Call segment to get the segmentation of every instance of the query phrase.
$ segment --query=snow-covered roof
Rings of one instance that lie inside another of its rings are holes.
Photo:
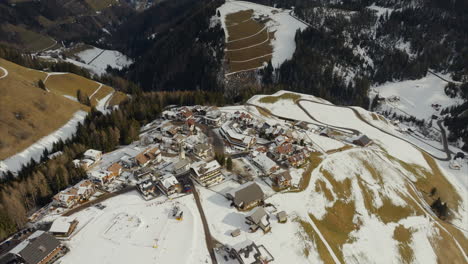
[[[88,149],[88,150],[84,152],[84,156],[87,157],[91,158],[95,158],[100,155],[102,155],[102,152],[98,150],[90,149]]]
[[[67,233],[74,219],[73,219],[69,217],[59,217],[53,222],[49,230],[49,232],[54,233]]]
[[[259,153],[251,159],[255,162],[260,166],[266,171],[268,171],[277,166],[277,164],[272,160],[264,153]]]
[[[199,161],[197,162],[192,164],[192,168],[197,175],[198,176],[205,174],[208,174],[213,171],[217,170],[221,168],[220,164],[215,160],[213,160],[209,162]]]
[[[173,169],[176,171],[181,169],[190,164],[190,162],[186,159],[180,159],[178,162],[173,165]]]
[[[90,171],[89,173],[88,171],[88,176],[92,178],[99,179],[101,179],[110,175],[112,173],[108,171]]]
[[[179,183],[177,179],[176,179],[174,175],[170,174],[166,175],[160,180],[163,186],[167,189],[174,185],[178,184]]]
[[[236,123],[232,124],[232,128],[228,123],[226,123],[222,125],[222,129],[228,136],[229,137],[236,140],[241,141],[246,144],[248,144],[252,141],[253,137],[246,135],[242,134],[240,129],[239,129],[235,126],[239,125]]]
[[[87,165],[88,166],[92,165],[95,161],[91,159],[84,159],[80,162]]]

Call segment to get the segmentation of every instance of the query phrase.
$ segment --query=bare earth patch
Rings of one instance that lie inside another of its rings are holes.
[[[273,48],[271,44],[271,40],[274,39],[274,32],[268,32],[268,28],[266,26],[266,21],[258,21],[253,18],[253,10],[246,10],[226,15],[226,23],[228,36],[226,45],[225,58],[227,62],[229,70],[229,73],[240,72],[248,70],[252,70],[261,67],[266,63],[272,59]]]

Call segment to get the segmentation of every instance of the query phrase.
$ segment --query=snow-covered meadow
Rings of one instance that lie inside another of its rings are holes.
[[[450,98],[445,94],[444,89],[447,84],[447,82],[430,73],[426,77],[416,80],[411,80],[396,82],[389,82],[378,86],[372,87],[373,92],[371,94],[376,94],[387,99],[383,105],[381,110],[392,110],[398,114],[403,115],[412,115],[419,119],[427,119],[435,114],[439,114],[440,110],[449,106],[461,104],[463,100],[459,98]],[[444,78],[450,80],[450,76],[447,74],[439,74]],[[437,110],[431,105],[439,104],[441,108]]]
[[[107,67],[109,66],[113,68],[121,69],[124,67],[128,66],[134,62],[126,56],[118,51],[114,50],[105,50],[95,47],[91,48],[83,51],[76,54],[79,58],[85,62],[85,67],[99,74],[105,73]]]
[[[146,263],[206,263],[210,258],[207,250],[202,226],[199,214],[192,195],[172,200],[168,200],[162,197],[151,201],[144,201],[138,193],[134,191],[108,200],[102,203],[106,207],[101,210],[95,207],[91,207],[73,215],[79,222],[76,233],[65,244],[70,248],[70,252],[61,259],[62,263]],[[183,221],[176,220],[172,215],[172,209],[176,204],[183,212]]]

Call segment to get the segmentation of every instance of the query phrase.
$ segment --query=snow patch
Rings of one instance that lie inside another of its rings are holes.
[[[83,122],[87,114],[87,112],[81,110],[76,112],[70,120],[63,126],[54,132],[42,138],[21,152],[14,155],[4,160],[3,162],[6,166],[7,170],[14,172],[20,170],[22,165],[28,163],[32,159],[38,161],[42,154],[44,149],[51,149],[53,143],[59,141],[60,139],[65,140],[71,137],[75,133],[77,124]]]

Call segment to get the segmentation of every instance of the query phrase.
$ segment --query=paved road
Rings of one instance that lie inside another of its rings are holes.
[[[327,127],[332,128],[336,130],[344,130],[354,135],[357,135],[362,134],[358,130],[350,128],[330,125],[320,121],[313,117],[311,113],[306,110],[300,103],[302,101],[314,102],[314,103],[316,102],[311,100],[305,99],[300,99],[295,101],[295,102],[301,109],[301,110],[313,120],[316,122],[321,124]],[[328,104],[322,103],[318,103],[321,104],[331,106]]]
[[[198,209],[200,214],[204,230],[207,247],[208,250],[213,264],[217,264],[217,260],[215,254],[214,247],[215,249],[215,244],[211,235],[209,228],[208,222],[202,206],[198,191],[196,188],[194,183],[192,182],[193,189],[193,193],[196,203]]]
[[[300,105],[298,105],[314,122],[305,121],[303,120],[299,120],[282,116],[277,115],[273,113],[268,109],[261,106],[255,105],[250,103],[246,103],[246,105],[247,105],[259,108],[266,112],[268,112],[270,115],[282,120],[290,122],[304,122],[310,124],[317,125],[323,127],[327,127],[332,130],[335,130],[339,132],[344,132],[356,135],[360,134],[358,133],[360,132],[354,129],[332,126],[328,124],[321,122],[316,119],[309,113]]]
[[[441,125],[441,121],[438,122],[438,124],[441,129],[442,136],[442,140],[444,147],[444,152],[445,152],[447,156],[445,158],[437,157],[421,148],[408,140],[393,134],[389,132],[374,125],[363,118],[357,110],[351,107],[345,106],[338,106],[334,105],[334,107],[345,108],[350,109],[356,116],[358,118],[363,122],[372,127],[386,134],[406,142],[407,143],[420,150],[423,151],[432,157],[438,160],[445,161],[450,161],[451,159],[451,153],[449,149],[448,150],[448,145],[444,128]],[[305,101],[311,102],[313,103],[325,105],[330,105],[325,103],[317,102],[312,100],[304,99],[300,99],[296,101],[296,103],[308,116],[312,116],[308,113],[307,109],[303,108],[300,104],[300,102]]]
[[[441,126],[441,120],[437,122],[438,125],[441,130],[442,143],[444,146],[444,151],[447,155],[445,158],[441,157],[437,157],[411,142],[401,137],[395,135],[389,132],[374,125],[363,118],[357,110],[351,107],[345,106],[341,106],[333,105],[331,106],[350,109],[361,121],[378,130],[386,134],[399,139],[426,153],[435,159],[442,161],[451,161],[451,152],[448,147],[445,129]],[[352,128],[340,127],[335,126],[324,123],[314,118],[312,114],[308,112],[306,108],[305,108],[299,103],[305,101],[314,103],[319,104],[330,106],[331,105],[307,99],[300,99],[294,102],[315,122],[336,130],[346,130],[350,132],[355,135],[361,134],[361,132],[357,130]],[[271,112],[270,110],[260,106],[249,103],[246,103],[246,105],[257,107],[267,112],[271,115],[275,117],[286,121],[295,122],[302,121],[294,119],[276,115]],[[309,122],[305,122],[308,123],[313,124],[315,123]]]

